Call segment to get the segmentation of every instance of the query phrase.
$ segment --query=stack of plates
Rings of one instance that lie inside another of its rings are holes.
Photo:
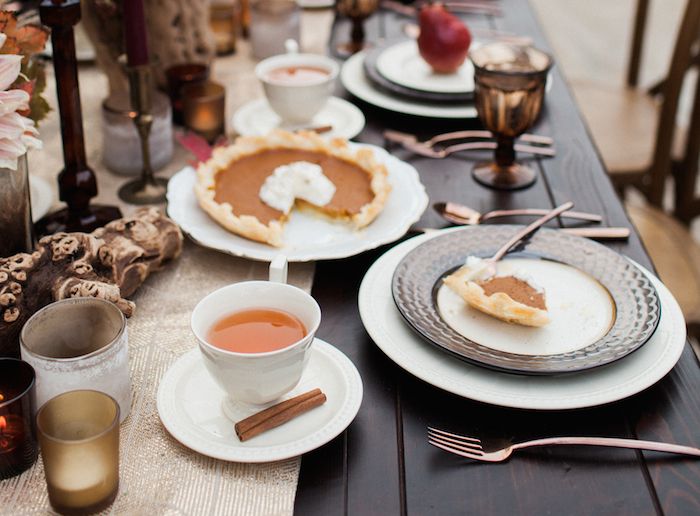
[[[471,63],[468,59],[454,74],[436,74],[421,57],[415,40],[407,39],[388,43],[370,50],[356,54],[346,61],[341,72],[341,80],[346,89],[352,94],[365,102],[393,111],[412,115],[439,118],[472,118],[477,116],[476,108],[473,104],[474,86],[473,77],[474,71]]]
[[[360,288],[359,303],[363,323],[376,344],[398,365],[428,383],[467,398],[508,407],[544,410],[571,409],[598,405],[626,398],[654,384],[670,371],[680,357],[686,340],[685,323],[679,306],[666,287],[647,270],[596,242],[544,229],[533,238],[524,252],[511,255],[498,267],[523,273],[545,289],[550,323],[542,328],[530,328],[501,322],[467,306],[461,298],[442,285],[442,279],[464,263],[467,256],[489,256],[519,228],[513,225],[449,229],[410,239],[386,253],[370,268]]]

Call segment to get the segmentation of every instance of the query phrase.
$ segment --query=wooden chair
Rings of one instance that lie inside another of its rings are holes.
[[[674,175],[675,197],[674,215],[688,225],[694,217],[700,216],[700,198],[696,193],[698,185],[698,173],[700,158],[700,79],[697,80],[695,95],[691,116],[691,123],[688,129],[682,161],[673,168]],[[694,65],[700,73],[700,54],[695,57]]]
[[[620,193],[629,185],[637,187],[653,205],[660,207],[663,199],[665,182],[672,170],[672,157],[682,160],[685,137],[676,130],[676,118],[680,93],[686,73],[693,63],[693,47],[700,33],[700,0],[688,0],[679,29],[667,75],[663,81],[648,92],[636,88],[649,0],[638,0],[631,54],[626,87],[619,88],[603,86],[592,81],[575,81],[572,85],[580,107],[588,124],[612,180]]]
[[[634,205],[627,203],[626,209],[637,229],[662,281],[672,292],[682,308],[690,335],[700,340],[700,245],[693,240],[687,228],[675,219],[660,210],[648,205]]]

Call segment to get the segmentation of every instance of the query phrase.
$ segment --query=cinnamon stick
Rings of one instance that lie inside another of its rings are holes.
[[[279,403],[236,423],[235,428],[236,433],[241,442],[246,441],[262,433],[279,426],[304,413],[323,404],[327,399],[325,394],[318,388]]]

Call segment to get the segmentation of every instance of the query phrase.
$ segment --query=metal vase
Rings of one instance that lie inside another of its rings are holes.
[[[18,158],[17,169],[0,168],[0,257],[7,257],[22,252],[31,252],[34,247],[34,238],[31,208],[27,156],[25,154]]]

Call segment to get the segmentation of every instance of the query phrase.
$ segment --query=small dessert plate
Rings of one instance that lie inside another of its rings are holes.
[[[414,90],[437,93],[469,93],[474,91],[474,68],[468,57],[455,73],[447,74],[441,74],[435,73],[425,60],[420,56],[416,40],[406,40],[388,47],[377,57],[376,66],[379,73],[389,81]]]
[[[159,385],[157,400],[158,411],[162,422],[171,435],[185,446],[201,454],[221,460],[250,463],[277,461],[297,456],[322,446],[340,434],[354,419],[361,405],[363,390],[361,378],[353,363],[338,349],[319,339],[315,339],[306,368],[298,385],[283,398],[290,398],[318,387],[326,394],[327,400],[324,404],[280,426],[244,442],[240,441],[234,432],[234,422],[223,413],[222,404],[226,396],[206,370],[199,350],[195,349],[181,356],[165,374]],[[230,406],[239,421],[279,401],[257,406],[245,404]]]
[[[328,126],[333,128],[329,131],[322,133],[323,136],[336,137],[351,139],[361,132],[365,124],[365,118],[363,114],[356,106],[345,100],[337,97],[331,97],[324,108],[308,123],[302,126],[284,124],[281,119],[272,109],[265,98],[253,100],[240,107],[233,116],[233,126],[236,132],[245,136],[259,136],[264,135],[277,128],[289,130],[309,129]]]

